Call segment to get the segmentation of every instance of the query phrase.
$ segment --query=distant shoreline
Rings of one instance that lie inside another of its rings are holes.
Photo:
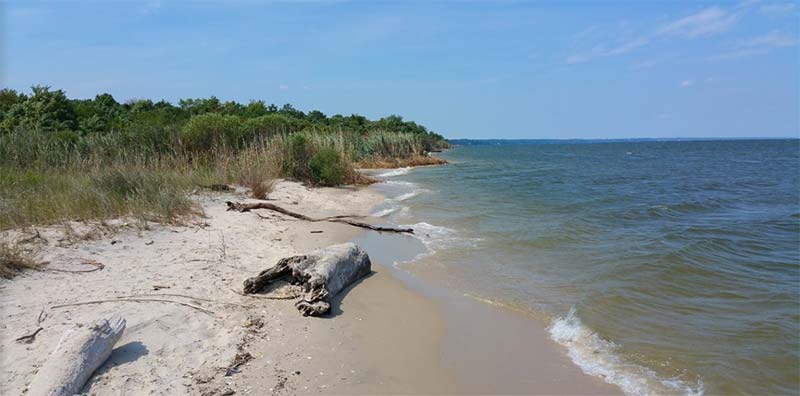
[[[695,142],[718,141],[763,141],[800,140],[800,137],[709,137],[687,138],[675,137],[677,138],[621,138],[599,139],[507,139],[447,139],[453,145],[503,145],[526,144],[583,144],[606,143],[624,143],[628,142],[632,143],[655,142]]]

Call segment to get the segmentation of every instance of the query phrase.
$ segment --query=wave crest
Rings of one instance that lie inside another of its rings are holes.
[[[404,168],[401,168],[393,169],[378,173],[373,176],[377,177],[391,177],[404,175],[409,173],[412,168],[408,167]]]
[[[623,361],[615,352],[616,346],[613,342],[607,341],[582,324],[573,306],[566,316],[555,319],[548,329],[552,339],[568,349],[568,357],[587,374],[602,378],[608,383],[619,386],[627,396],[641,396],[657,394],[699,396],[703,394],[703,386],[701,382],[693,386],[677,378],[662,379],[657,376],[655,372],[645,367]]]

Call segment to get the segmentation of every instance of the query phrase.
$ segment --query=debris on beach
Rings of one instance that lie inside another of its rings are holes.
[[[27,396],[69,396],[78,394],[92,374],[110,357],[113,347],[121,337],[126,327],[126,320],[119,316],[108,319],[103,319],[89,326],[73,328],[66,331],[44,365],[38,372],[28,390]]]
[[[371,264],[368,254],[354,243],[345,243],[317,250],[305,255],[287,257],[282,259],[273,267],[261,272],[257,276],[244,280],[244,294],[256,294],[272,283],[279,280],[294,283],[300,283],[304,293],[301,299],[295,305],[304,316],[318,316],[330,312],[330,300],[343,289],[371,272]]]

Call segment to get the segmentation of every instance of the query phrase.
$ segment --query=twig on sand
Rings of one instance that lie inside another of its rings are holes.
[[[41,331],[44,329],[42,327],[38,327],[33,333],[19,337],[14,340],[17,342],[28,343],[32,343],[35,339],[36,335]]]
[[[232,288],[228,288],[233,292],[239,295],[244,297],[260,299],[279,300],[286,300],[295,299],[300,297],[300,295],[275,296],[263,295],[245,294],[236,290]]]
[[[140,294],[124,296],[119,296],[116,298],[130,298],[153,297],[178,297],[187,298],[192,300],[208,302],[223,305],[235,306],[239,307],[248,308],[250,307],[240,304],[227,302],[215,300],[174,293],[147,293],[143,294]]]
[[[369,229],[381,232],[410,233],[414,234],[414,230],[410,228],[398,228],[378,226],[355,221],[349,219],[358,216],[350,216],[344,215],[321,218],[312,218],[305,215],[289,211],[273,204],[264,202],[252,203],[242,203],[227,201],[228,211],[248,212],[255,209],[265,209],[270,210],[298,219],[311,222],[320,222],[324,221],[342,223],[357,227]]]
[[[38,239],[44,241],[44,243],[48,243],[47,239],[43,237],[38,229],[34,229],[35,233],[35,234],[29,237],[21,239],[16,243],[20,244],[31,243]]]
[[[178,301],[164,299],[138,298],[120,298],[116,299],[110,299],[96,300],[73,303],[63,304],[52,306],[49,308],[53,309],[85,305],[120,302],[153,302],[172,303],[188,307],[199,311],[209,315],[209,316],[216,317],[213,312],[198,306]]]
[[[78,273],[84,273],[98,271],[104,269],[105,265],[101,263],[94,260],[86,259],[80,263],[87,265],[94,267],[95,268],[83,270],[68,270],[52,268],[47,268],[43,271],[52,272]]]

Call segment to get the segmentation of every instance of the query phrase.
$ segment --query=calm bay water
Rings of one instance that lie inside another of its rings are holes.
[[[460,146],[441,155],[452,163],[443,167],[383,172],[386,183],[379,187],[391,198],[376,213],[397,224],[413,224],[430,251],[418,264],[435,263],[445,269],[463,291],[488,301],[522,310],[547,320],[551,335],[585,371],[621,386],[627,394],[799,394],[800,376],[800,141],[753,141],[625,142],[614,143],[536,144]]]

